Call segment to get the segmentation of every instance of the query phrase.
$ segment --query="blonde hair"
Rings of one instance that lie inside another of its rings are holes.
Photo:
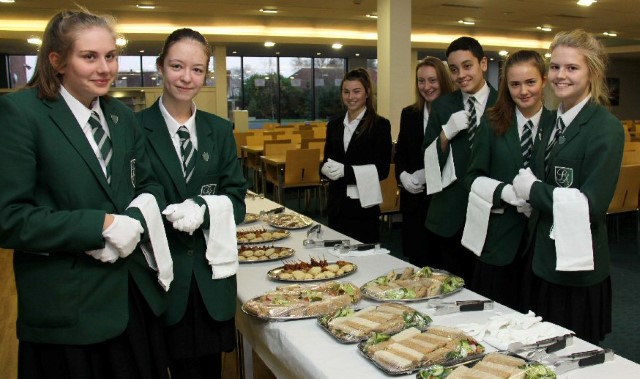
[[[418,79],[417,77],[419,69],[423,67],[430,67],[434,68],[440,88],[440,96],[447,94],[455,90],[455,85],[451,79],[450,74],[445,64],[438,58],[427,56],[416,65],[415,72],[416,73],[415,80],[415,90],[416,102],[414,105],[418,111],[423,111],[426,101],[423,97],[418,87]]]
[[[549,48],[549,52],[552,52],[556,47],[563,46],[574,48],[580,50],[584,57],[590,74],[590,80],[589,87],[593,101],[601,105],[609,105],[609,91],[606,82],[606,67],[608,62],[608,58],[602,45],[596,38],[582,29],[575,29],[577,30],[557,33]]]

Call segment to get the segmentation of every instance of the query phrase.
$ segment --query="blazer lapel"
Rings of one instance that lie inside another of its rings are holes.
[[[175,148],[173,144],[163,117],[160,110],[158,100],[153,105],[151,110],[148,114],[150,121],[145,123],[145,128],[150,131],[147,137],[150,144],[163,165],[168,172],[177,190],[181,197],[187,198],[187,191],[186,182],[182,170],[181,163],[175,152]]]
[[[90,144],[73,114],[61,97],[60,100],[51,102],[46,100],[45,103],[51,108],[50,117],[57,126],[86,163],[92,173],[100,184],[111,200],[115,203],[115,199],[113,198],[111,189],[102,170],[99,162],[92,149]]]
[[[196,179],[204,176],[209,170],[209,165],[211,164],[211,160],[214,155],[214,142],[212,136],[212,128],[208,125],[207,120],[198,113],[196,113],[196,131],[198,139],[198,148],[196,154],[196,163],[193,176],[188,186],[189,188],[189,193],[201,194],[197,188],[203,184],[213,184],[211,183],[198,183]]]

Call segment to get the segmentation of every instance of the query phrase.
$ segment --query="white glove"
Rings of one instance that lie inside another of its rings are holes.
[[[206,206],[204,205],[200,206],[191,199],[188,199],[178,204],[171,204],[162,212],[170,223],[171,221],[174,229],[184,232],[191,234],[200,227],[204,220],[204,214],[206,210]]]
[[[456,136],[459,132],[468,128],[469,116],[469,111],[463,110],[452,114],[446,124],[441,127],[443,131],[448,140],[450,140]]]
[[[522,206],[517,206],[517,209],[518,213],[522,213],[528,218],[530,217],[532,210],[532,208],[530,204],[525,202],[526,203]]]
[[[426,183],[425,170],[423,169],[421,169],[416,171],[411,174],[412,177],[414,182],[419,184],[421,185],[425,185]]]
[[[106,241],[112,244],[117,251],[120,258],[124,258],[131,254],[136,247],[144,230],[141,223],[135,219],[125,215],[114,215],[114,220],[112,223],[102,234]]]
[[[503,188],[503,189],[501,193],[501,199],[507,203],[509,204],[517,207],[522,206],[527,203],[526,202],[526,201],[518,197],[514,190],[513,186],[510,184],[506,184]]]
[[[333,160],[329,159],[322,167],[321,172],[330,179],[334,181],[344,176],[344,164]]]
[[[419,183],[414,179],[412,174],[410,174],[405,171],[403,171],[400,175],[400,180],[404,189],[408,191],[409,193],[416,194],[420,193],[423,189],[423,185]]]
[[[105,241],[105,247],[102,249],[86,251],[86,253],[96,259],[106,263],[114,263],[119,257],[119,253],[111,243]]]
[[[513,186],[516,193],[521,199],[527,200],[528,202],[532,185],[537,181],[540,181],[536,177],[532,172],[530,168],[520,169],[518,175],[514,178],[513,182]]]

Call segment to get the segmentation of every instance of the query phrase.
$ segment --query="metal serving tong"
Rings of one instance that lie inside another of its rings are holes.
[[[284,212],[285,208],[283,205],[282,207],[278,207],[267,211],[260,211],[259,215],[261,217],[273,214],[278,214]]]
[[[352,251],[364,251],[372,249],[379,249],[381,245],[378,243],[351,244],[347,239],[346,243],[339,245],[334,245],[333,248],[334,250],[338,250],[338,252],[343,254]]]
[[[593,350],[575,353],[563,356],[556,356],[555,354],[551,354],[540,362],[554,366],[556,374],[559,375],[563,374],[569,371],[583,367],[599,364],[613,360],[615,355],[612,349],[596,349],[598,350]]]
[[[303,247],[308,248],[333,247],[345,244],[349,244],[351,242],[348,240],[322,240],[306,239],[303,242]]]
[[[427,302],[428,307],[434,307],[435,311],[434,315],[443,315],[460,312],[474,311],[491,310],[494,306],[494,301],[490,300],[466,300],[451,302],[445,302],[440,299],[432,299]]]
[[[320,224],[315,224],[308,229],[306,234],[307,238],[307,240],[313,239],[312,233],[313,235],[315,232],[315,239],[320,239],[322,232],[322,225]]]
[[[572,345],[574,334],[570,333],[564,335],[546,339],[530,344],[524,344],[520,342],[516,342],[512,343],[507,347],[507,351],[514,353],[519,353],[529,351],[535,351],[534,354],[538,351],[546,353],[551,353],[562,349],[567,346]],[[528,354],[526,358],[534,359],[532,354]]]

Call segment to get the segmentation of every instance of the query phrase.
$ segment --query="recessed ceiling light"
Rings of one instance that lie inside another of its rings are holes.
[[[277,14],[278,12],[278,10],[274,8],[261,8],[259,11],[263,13],[272,14]]]
[[[27,39],[27,41],[29,44],[40,45],[42,44],[42,42],[41,38],[37,37],[31,37]]]
[[[124,38],[122,37],[120,37],[116,39],[116,45],[121,47],[126,45],[128,41]]]
[[[509,54],[508,51],[504,50],[500,50],[498,53],[499,55],[504,57],[505,56]]]
[[[127,77],[122,77],[119,79],[123,80],[127,80]]]
[[[156,8],[156,6],[152,4],[137,4],[136,7],[140,9],[143,9],[152,10]]]
[[[365,17],[373,19],[377,19],[378,17],[377,13],[376,12],[373,12],[366,14]]]
[[[594,0],[578,0],[577,3],[577,5],[582,6],[589,6],[598,1]]]
[[[316,55],[319,56],[322,54],[319,52],[317,52]]]
[[[280,55],[280,52],[278,51],[274,54],[279,55]]]
[[[145,50],[141,50],[138,52],[143,53],[145,52]]]
[[[471,20],[460,20],[457,22],[465,25],[475,25],[475,21]]]
[[[338,50],[336,49],[340,49],[344,46],[340,43],[334,43],[333,45],[332,43],[332,48]]]
[[[355,56],[358,57],[361,55],[358,53],[356,53]]]
[[[613,31],[607,32],[606,31],[602,33],[603,35],[611,37],[615,37],[617,36],[617,32]]]
[[[543,26],[537,26],[536,30],[537,29],[545,32],[549,32],[553,30],[552,29],[550,26],[546,25],[541,25]]]
[[[265,47],[271,47],[275,46],[275,42],[270,41],[266,41],[264,44]]]
[[[237,51],[232,51],[232,54],[237,54]]]
[[[14,0],[0,0],[0,3],[13,3],[16,1]]]

